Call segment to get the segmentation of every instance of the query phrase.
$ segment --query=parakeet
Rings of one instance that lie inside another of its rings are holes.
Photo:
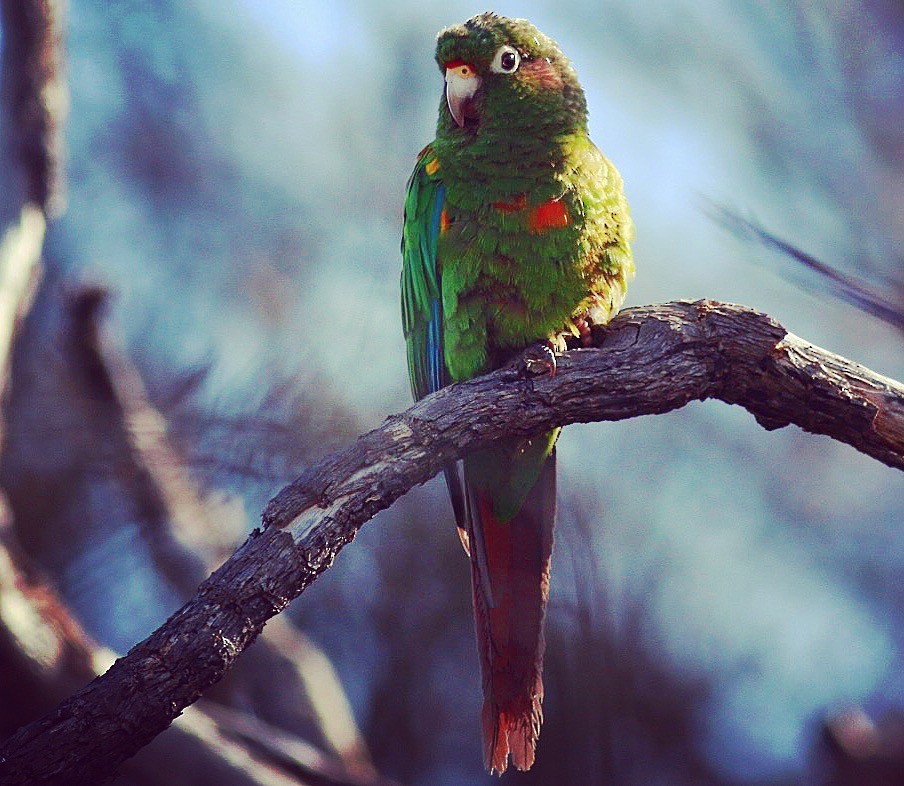
[[[620,175],[589,139],[585,97],[574,70],[555,42],[526,21],[485,13],[438,33],[435,58],[445,82],[435,140],[421,151],[407,187],[402,240],[402,316],[412,390],[416,400],[448,384],[486,373],[533,344],[563,350],[566,336],[588,337],[591,324],[605,324],[619,308],[634,269],[630,248],[633,230]],[[444,469],[457,524],[470,559],[476,632],[483,685],[482,734],[486,768],[501,775],[510,761],[519,770],[532,766],[542,717],[543,620],[548,596],[556,494],[555,457],[558,429],[526,439],[511,437]]]

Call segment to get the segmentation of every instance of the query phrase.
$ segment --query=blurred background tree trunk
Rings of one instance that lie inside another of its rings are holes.
[[[96,549],[100,559],[128,521],[148,549],[142,586],[171,601],[187,597],[233,548],[247,525],[240,513],[202,497],[167,436],[165,419],[148,401],[138,373],[102,329],[103,290],[69,282],[52,259],[41,262],[46,223],[63,209],[63,133],[67,104],[64,55],[65,3],[40,0],[2,0],[0,24],[3,36],[0,100],[0,371],[4,385],[0,461],[0,668],[0,736],[41,715],[110,666],[115,653],[93,642],[53,587],[59,585],[91,623],[118,610],[103,605],[95,612],[98,590],[115,604],[108,588],[74,586],[70,579],[73,556]],[[376,775],[333,667],[317,646],[284,619],[267,630],[239,667],[213,693],[123,768],[123,784],[388,783]]]

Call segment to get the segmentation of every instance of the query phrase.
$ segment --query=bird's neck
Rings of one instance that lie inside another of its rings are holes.
[[[451,196],[455,191],[477,190],[489,201],[507,202],[524,195],[532,202],[540,202],[560,196],[562,176],[568,166],[569,152],[574,146],[575,138],[588,135],[584,128],[559,129],[543,129],[541,133],[521,134],[488,128],[482,128],[475,131],[453,129],[446,133],[440,128],[434,147],[443,173],[442,177]]]

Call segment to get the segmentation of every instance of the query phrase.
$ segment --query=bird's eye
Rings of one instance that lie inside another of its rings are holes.
[[[518,51],[509,45],[503,45],[497,51],[490,66],[491,71],[498,73],[514,73],[518,68],[521,61],[521,57]]]

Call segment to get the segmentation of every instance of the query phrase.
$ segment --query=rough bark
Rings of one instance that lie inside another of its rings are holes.
[[[531,434],[571,422],[619,419],[674,410],[694,400],[714,398],[746,407],[768,430],[790,424],[843,441],[893,467],[904,468],[904,385],[792,336],[771,318],[739,306],[698,300],[626,310],[599,336],[600,347],[566,352],[554,377],[527,377],[518,361],[492,374],[439,391],[315,465],[271,500],[263,515],[264,530],[253,532],[243,546],[199,588],[197,596],[103,675],[39,721],[20,730],[0,748],[0,780],[5,783],[97,783],[170,724],[173,719],[225,673],[271,617],[282,610],[331,564],[339,549],[352,540],[363,523],[414,486],[431,478],[445,463],[504,434]]]
[[[117,534],[116,521],[136,521],[150,544],[155,567],[165,576],[181,602],[191,597],[201,582],[221,561],[227,537],[234,537],[232,549],[245,525],[231,526],[201,499],[176,451],[169,445],[162,416],[147,402],[139,376],[99,326],[104,291],[96,288],[66,289],[51,272],[43,284],[32,318],[27,319],[17,340],[14,378],[6,401],[9,427],[0,462],[0,482],[14,514],[16,532],[29,554],[53,576],[66,575],[69,558],[88,543],[102,544]],[[369,765],[369,755],[333,666],[320,650],[287,621],[269,627],[262,638],[208,697],[255,714],[261,719],[341,758],[346,765],[362,771]],[[92,674],[40,709],[41,714],[96,675]],[[36,716],[31,714],[5,732]]]
[[[385,786],[390,783],[376,774],[368,763],[345,762],[246,713],[224,709],[205,699],[188,710],[165,732],[121,767],[116,783],[126,786],[151,786],[162,783],[175,786]],[[91,640],[21,550],[6,518],[6,508],[0,503],[0,670],[0,733],[8,734],[24,723],[56,706],[60,701],[98,675],[114,661],[114,654]],[[68,774],[60,782],[70,782]]]
[[[71,359],[91,367],[107,396],[102,401],[94,391],[82,391],[93,406],[103,406],[102,419],[111,429],[109,436],[125,495],[132,500],[132,507],[157,568],[183,600],[191,597],[200,583],[232,552],[247,528],[244,519],[230,526],[218,509],[203,498],[182,458],[169,440],[164,417],[151,405],[138,371],[103,328],[100,311],[107,292],[96,287],[81,290],[70,300],[74,327],[60,335],[54,345],[65,344],[65,333],[75,336],[79,344]],[[325,751],[341,757],[345,764],[363,771],[373,766],[335,669],[320,649],[286,619],[270,625],[239,665],[207,696],[230,706],[251,711],[264,722],[295,735]],[[64,388],[71,396],[81,390],[78,373],[73,373]],[[64,399],[58,406],[67,407],[70,403]]]

